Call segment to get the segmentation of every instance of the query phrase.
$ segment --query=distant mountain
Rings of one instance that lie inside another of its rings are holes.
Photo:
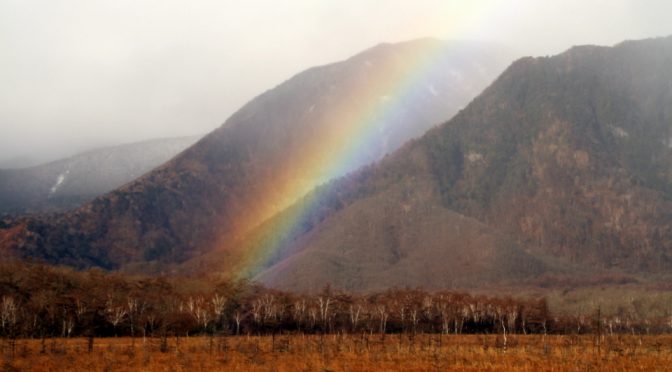
[[[266,285],[295,290],[317,290],[326,285],[352,290],[368,290],[394,286],[422,286],[426,288],[474,287],[538,283],[544,277],[580,279],[598,275],[619,278],[670,278],[672,267],[672,37],[624,42],[614,47],[580,46],[551,58],[524,58],[511,65],[491,86],[449,122],[434,129],[373,166],[324,187],[254,231],[244,245],[248,252],[258,252],[244,266],[260,266],[255,278]],[[219,252],[190,263],[190,268],[212,271],[226,264],[227,256]],[[295,220],[293,231],[287,229],[287,220]]]
[[[146,263],[157,263],[160,269],[169,263],[178,263],[216,249],[223,251],[235,249],[240,239],[265,220],[295,201],[318,184],[352,171],[393,151],[406,141],[454,115],[499,74],[512,59],[509,51],[493,45],[451,42],[424,39],[404,43],[379,45],[344,61],[307,70],[254,99],[231,117],[219,128],[169,162],[139,179],[95,200],[72,212],[58,215],[6,221],[0,227],[0,247],[7,257],[16,256],[81,267],[98,266],[110,269],[146,267]]]
[[[199,136],[157,139],[134,143],[91,150],[69,158],[34,167],[19,169],[0,169],[0,214],[18,214],[50,212],[74,208],[94,198],[128,183],[167,161],[197,141]]]
[[[7,158],[0,160],[0,169],[11,169],[26,168],[35,166],[44,163],[37,159],[30,156],[20,155],[19,156]]]

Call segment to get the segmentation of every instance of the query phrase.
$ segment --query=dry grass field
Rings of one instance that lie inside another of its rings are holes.
[[[18,340],[13,352],[9,343],[4,341],[2,351],[2,371],[206,371],[434,371],[457,370],[477,371],[490,370],[535,371],[587,371],[606,370],[611,371],[634,370],[646,371],[667,370],[672,367],[672,336],[604,336],[598,344],[594,336],[535,336],[510,335],[504,348],[502,335],[418,335],[413,339],[408,336],[387,335],[383,341],[379,335],[350,336],[346,335],[296,336],[269,337],[210,337],[171,338],[163,347],[160,339],[144,339],[116,338],[96,339],[91,353],[86,339]]]

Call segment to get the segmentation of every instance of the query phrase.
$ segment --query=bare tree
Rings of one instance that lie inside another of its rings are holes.
[[[376,311],[379,318],[379,330],[383,338],[386,331],[386,327],[388,318],[389,315],[388,310],[385,304],[378,304],[376,307]]]
[[[226,309],[227,304],[227,300],[225,297],[218,294],[214,294],[214,295],[210,300],[212,311],[214,315],[216,324],[224,324],[224,317]]]
[[[292,316],[295,323],[298,331],[301,331],[301,326],[304,320],[306,312],[306,301],[304,297],[300,299],[295,301],[292,308]]]
[[[187,301],[183,307],[196,323],[203,331],[207,331],[209,325],[213,318],[211,313],[208,308],[205,300],[201,295],[195,298],[189,297]]]
[[[259,328],[263,326],[263,304],[261,299],[257,299],[252,302],[251,307],[251,312],[253,321]]]
[[[442,333],[447,334],[449,333],[450,321],[451,320],[449,312],[449,305],[446,301],[441,301],[437,303],[437,308],[439,315],[440,313],[442,328]]]
[[[65,337],[69,338],[73,330],[75,325],[75,321],[72,315],[68,310],[68,309],[65,305],[63,308],[63,313],[61,317],[62,325],[61,337]]]
[[[117,304],[110,295],[107,300],[105,307],[105,316],[108,322],[112,324],[115,334],[115,338],[117,335],[117,328],[127,315],[127,311],[125,306]]]
[[[322,325],[323,332],[328,332],[329,318],[330,314],[329,313],[331,301],[331,298],[320,296],[317,298],[317,302],[319,309],[319,314]]]
[[[12,336],[15,330],[16,322],[17,324],[18,305],[14,298],[10,296],[3,296],[0,305],[0,324],[2,328],[2,332],[4,336]]]
[[[360,317],[360,315],[362,308],[360,304],[350,304],[349,309],[349,316],[351,328],[351,332],[356,332]]]
[[[434,302],[432,296],[428,295],[425,295],[422,301],[422,314],[427,321],[427,322],[431,324],[434,316]]]
[[[515,304],[509,304],[506,311],[506,317],[508,325],[508,329],[509,329],[511,333],[515,333],[515,328],[519,313],[518,308]]]
[[[128,297],[126,304],[126,309],[128,316],[131,335],[132,341],[132,345],[135,346],[135,328],[137,317],[138,312],[140,307],[139,302],[136,298]]]
[[[271,321],[276,322],[279,314],[279,309],[276,305],[276,297],[272,294],[266,294],[260,299],[262,313],[263,323],[267,323]]]
[[[314,330],[317,322],[318,316],[318,308],[311,302],[311,303],[308,308],[308,315],[310,322],[310,326],[311,330]]]
[[[241,321],[242,321],[244,317],[242,312],[240,310],[236,310],[233,315],[233,318],[235,322],[236,326],[236,330],[235,334],[238,335],[240,334],[240,329]]]

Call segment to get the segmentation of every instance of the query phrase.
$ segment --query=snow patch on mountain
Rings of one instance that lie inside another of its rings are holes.
[[[630,136],[629,133],[622,128],[621,127],[613,126],[610,125],[610,128],[613,134],[618,137],[621,138],[626,138]]]
[[[479,153],[475,152],[469,152],[467,156],[467,158],[469,161],[470,162],[475,162],[479,161],[483,159],[483,155]]]
[[[63,183],[65,181],[66,177],[70,172],[68,169],[66,172],[59,174],[54,185],[52,186],[50,190],[49,195],[53,195],[60,187]]]

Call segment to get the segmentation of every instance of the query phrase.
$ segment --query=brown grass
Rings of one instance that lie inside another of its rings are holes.
[[[40,371],[214,371],[433,371],[456,370],[480,371],[485,370],[544,371],[640,370],[645,371],[666,370],[672,363],[672,336],[608,336],[603,338],[599,348],[593,336],[509,336],[506,348],[500,335],[471,335],[459,336],[421,335],[412,340],[407,336],[387,335],[384,341],[377,335],[342,336],[338,335],[321,336],[233,337],[199,337],[168,339],[167,352],[160,352],[161,341],[157,339],[136,339],[134,347],[130,338],[96,339],[93,351],[88,353],[87,339],[19,340],[13,353],[8,342],[3,340],[1,366],[3,371],[25,370]]]

